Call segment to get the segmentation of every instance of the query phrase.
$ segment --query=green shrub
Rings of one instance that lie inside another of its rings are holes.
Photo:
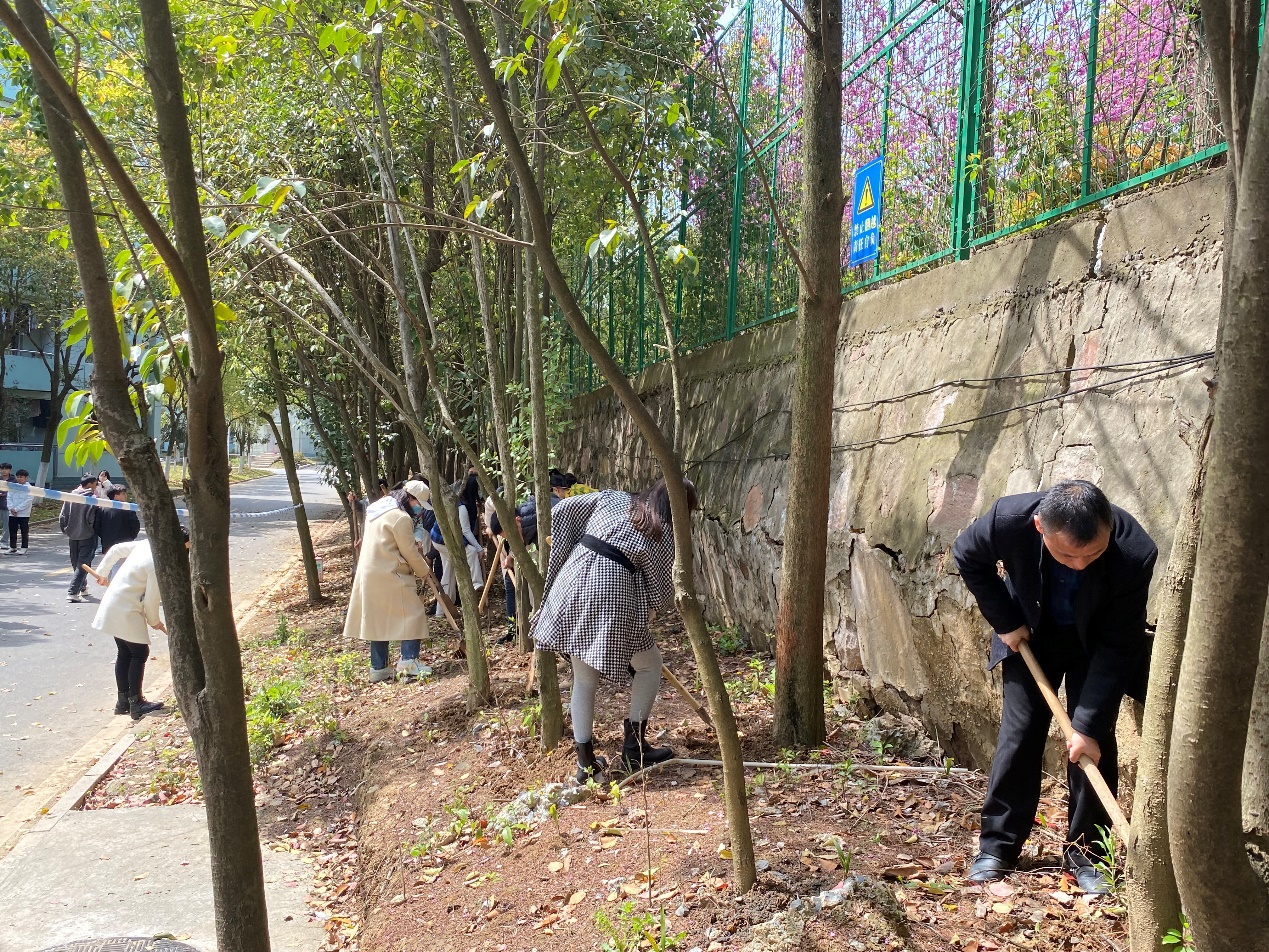
[[[303,686],[301,682],[291,679],[280,679],[265,684],[253,695],[247,705],[247,719],[266,713],[279,720],[289,716],[303,704]]]
[[[595,924],[604,940],[601,949],[605,952],[636,952],[647,947],[655,952],[666,952],[680,947],[687,937],[687,931],[673,932],[669,931],[664,910],[636,912],[634,903],[628,900],[615,910],[615,915],[610,917],[605,909],[599,908],[595,914]]]

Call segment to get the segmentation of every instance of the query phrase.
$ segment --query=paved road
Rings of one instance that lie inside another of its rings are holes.
[[[70,571],[65,540],[54,523],[32,534],[29,556],[0,556],[0,818],[9,812],[20,798],[111,721],[115,695],[113,676],[114,645],[112,639],[90,628],[97,603],[71,604],[65,600]],[[234,605],[239,604],[260,589],[289,558],[298,553],[298,542],[292,518],[275,517],[256,521],[233,521],[231,536],[231,567]],[[260,512],[291,505],[285,479],[281,474],[240,484],[232,490],[233,511]],[[311,520],[336,512],[340,504],[332,489],[321,484],[315,468],[301,470],[301,484]],[[167,641],[155,632],[147,678],[167,664]],[[101,591],[90,581],[90,593]]]

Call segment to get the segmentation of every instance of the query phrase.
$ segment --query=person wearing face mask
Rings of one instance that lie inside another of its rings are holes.
[[[1068,831],[1062,864],[1086,893],[1103,894],[1110,888],[1095,866],[1101,850],[1097,827],[1110,828],[1110,820],[1078,764],[1085,753],[1096,764],[1113,793],[1117,785],[1116,719],[1125,692],[1142,701],[1149,654],[1146,620],[1147,599],[1157,555],[1156,544],[1132,515],[1110,503],[1100,488],[1082,479],[1057,483],[1047,492],[1003,497],[959,536],[952,551],[961,576],[993,631],[988,668],[1000,667],[1003,702],[999,734],[983,809],[978,853],[968,869],[967,880],[980,883],[1003,879],[1013,871],[1035,820],[1051,715],[1048,707],[1018,648],[1026,640],[1053,686],[1065,680],[1067,707],[1074,731],[1068,745]]]
[[[413,524],[430,498],[430,489],[422,481],[410,480],[397,493],[390,493],[367,507],[361,552],[357,565],[344,628],[344,637],[349,640],[358,639],[370,642],[371,682],[424,676],[431,671],[419,662],[420,640],[428,634],[427,614],[423,601],[418,597],[416,579],[426,578],[430,571],[415,541]],[[400,641],[401,658],[394,670],[389,667],[389,644]]]

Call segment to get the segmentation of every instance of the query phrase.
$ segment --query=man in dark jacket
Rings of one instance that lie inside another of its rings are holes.
[[[97,539],[94,523],[96,498],[94,492],[98,481],[96,475],[86,474],[81,477],[79,488],[72,493],[86,498],[83,502],[67,501],[63,503],[59,519],[60,528],[69,540],[69,555],[73,573],[67,596],[68,602],[83,602],[87,581],[87,575],[82,566],[91,565],[96,553]]]
[[[139,514],[129,509],[97,508],[93,510],[94,528],[101,545],[101,552],[104,556],[115,543],[133,541],[138,537],[140,530]],[[113,485],[106,493],[106,498],[124,504],[128,502],[126,488]]]
[[[1085,753],[1098,765],[1112,792],[1117,788],[1116,720],[1122,696],[1135,679],[1147,654],[1146,605],[1158,549],[1133,516],[1114,506],[1093,483],[1077,480],[1059,483],[1047,492],[1004,497],[959,536],[952,551],[963,579],[993,630],[989,669],[1001,664],[1003,691],[1001,724],[983,811],[979,849],[967,876],[974,883],[1005,878],[1014,868],[1034,822],[1040,794],[1042,761],[1051,719],[1049,709],[1017,648],[1026,639],[1054,687],[1065,677],[1068,710],[1075,733],[1068,744],[1069,825],[1063,864],[1087,892],[1102,893],[1109,889],[1091,861],[1097,854],[1098,826],[1110,829],[1110,821],[1077,762]]]

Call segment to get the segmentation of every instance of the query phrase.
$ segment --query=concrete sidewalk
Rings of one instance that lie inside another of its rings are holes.
[[[206,813],[201,804],[69,812],[57,821],[29,832],[0,863],[0,946],[0,952],[30,952],[76,939],[169,934],[206,952],[216,949]],[[298,855],[264,850],[263,855],[272,947],[277,952],[313,952],[325,936],[322,923],[312,920],[305,900],[313,871]]]

